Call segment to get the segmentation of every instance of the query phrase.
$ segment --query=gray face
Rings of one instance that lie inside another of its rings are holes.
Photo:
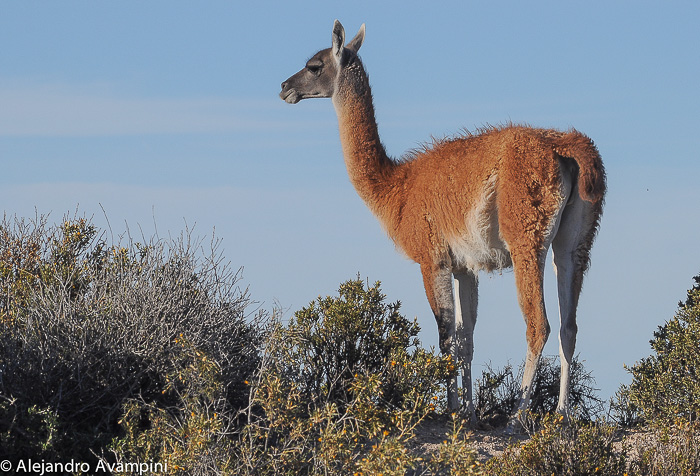
[[[331,48],[320,51],[316,54],[307,62],[305,67],[282,83],[281,88],[280,97],[288,103],[295,104],[303,99],[310,98],[325,98],[332,97],[334,90],[335,79],[337,74],[337,63],[332,56]]]
[[[332,47],[318,52],[309,60],[303,69],[282,83],[280,97],[288,103],[295,104],[305,98],[327,98],[332,97],[335,91],[336,81],[341,69],[347,64],[348,58],[356,55],[364,40],[365,28],[364,23],[355,37],[344,47],[345,32],[340,22],[336,20],[334,24],[332,35]]]

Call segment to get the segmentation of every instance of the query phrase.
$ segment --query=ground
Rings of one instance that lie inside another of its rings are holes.
[[[477,451],[479,461],[483,462],[501,454],[509,445],[516,444],[521,445],[530,439],[529,435],[525,433],[514,435],[506,434],[505,428],[477,428],[468,432],[468,437],[472,448]],[[440,444],[447,438],[452,429],[452,421],[447,417],[428,418],[417,427],[414,450],[419,454],[429,454],[435,452]],[[625,446],[629,457],[636,457],[636,451],[642,446],[647,446],[654,437],[654,432],[647,429],[637,429],[635,430],[622,430],[617,433],[614,443],[615,451],[621,451]]]
[[[472,448],[477,451],[479,460],[483,462],[502,453],[506,447],[512,444],[525,442],[529,439],[529,435],[525,434],[509,435],[505,433],[505,428],[483,428],[470,430],[468,436]],[[416,436],[415,452],[422,454],[428,454],[434,452],[440,444],[447,438],[453,427],[452,421],[447,417],[428,418],[417,427]]]

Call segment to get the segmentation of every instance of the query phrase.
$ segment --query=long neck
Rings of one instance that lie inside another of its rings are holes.
[[[333,101],[339,121],[340,138],[346,165],[350,179],[360,196],[374,213],[381,219],[385,218],[387,199],[393,195],[391,178],[398,165],[389,158],[379,137],[368,79],[360,61],[356,57],[356,63],[346,66],[344,77],[339,79]]]

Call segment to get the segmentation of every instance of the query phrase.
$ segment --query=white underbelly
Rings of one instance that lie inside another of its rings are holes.
[[[466,234],[460,237],[456,237],[448,241],[452,262],[452,266],[454,270],[467,269],[475,272],[482,271],[489,271],[501,270],[512,266],[511,257],[506,244],[498,237],[491,236],[491,230],[487,229],[482,229],[477,232]]]
[[[465,218],[465,227],[462,233],[448,238],[447,240],[452,260],[452,266],[454,270],[467,269],[476,272],[501,270],[512,266],[511,257],[507,245],[500,236],[498,214],[495,195],[496,187],[496,178],[494,174],[487,182],[483,194],[477,203],[473,205]]]

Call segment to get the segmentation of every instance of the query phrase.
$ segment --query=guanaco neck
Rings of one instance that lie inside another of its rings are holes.
[[[388,156],[379,136],[368,78],[359,58],[355,57],[344,69],[342,77],[337,79],[336,92],[333,96],[333,102],[338,117],[340,138],[346,165],[350,179],[360,196],[368,206],[385,223],[389,218],[390,207],[388,201],[396,198],[395,173],[399,165]]]

